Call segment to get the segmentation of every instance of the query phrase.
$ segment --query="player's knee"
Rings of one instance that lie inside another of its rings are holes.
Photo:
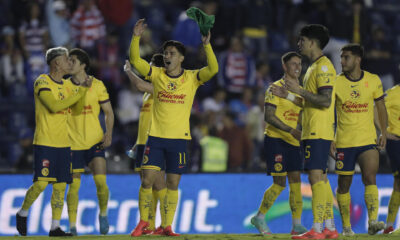
[[[156,180],[153,185],[153,189],[157,191],[161,190],[165,188],[166,188],[166,183],[164,179],[164,181],[161,179],[156,179]]]
[[[365,186],[369,185],[376,185],[376,175],[372,173],[366,173],[364,175],[363,173],[362,179],[363,182]]]
[[[66,183],[64,182],[60,182],[62,183],[54,183],[53,186],[53,191],[56,190],[62,192],[64,192],[66,188]]]
[[[166,186],[167,184],[167,188],[173,190],[177,190],[179,185],[179,179],[178,181],[174,179],[167,179]]]
[[[34,182],[33,186],[37,191],[42,192],[44,191],[48,184],[48,182],[44,181],[37,181],[35,182]]]
[[[153,183],[153,179],[148,176],[143,176],[141,186],[142,184],[142,187],[147,189],[152,187]]]

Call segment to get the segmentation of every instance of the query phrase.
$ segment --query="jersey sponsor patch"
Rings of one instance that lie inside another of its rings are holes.
[[[50,161],[47,159],[43,159],[42,161],[42,165],[43,167],[47,167],[47,169],[50,165]]]
[[[337,155],[337,160],[342,161],[344,160],[344,152],[338,152]]]
[[[321,66],[321,69],[323,72],[327,72],[328,71],[328,67],[326,65],[322,65],[324,66]]]
[[[282,162],[283,158],[282,154],[276,154],[275,157],[275,162]]]

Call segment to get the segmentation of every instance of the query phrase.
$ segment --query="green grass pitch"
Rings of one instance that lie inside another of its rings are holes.
[[[50,238],[47,236],[30,236],[24,237],[20,236],[10,237],[0,237],[0,240],[35,240],[58,239],[81,240],[148,240],[152,239],[159,240],[246,240],[269,239],[291,239],[291,235],[287,234],[276,234],[265,236],[261,236],[257,234],[199,234],[195,235],[183,235],[179,237],[152,236],[137,237],[133,238],[128,235],[108,235],[104,236],[100,235],[84,235],[76,237],[67,237],[59,238],[61,237],[53,238],[55,237]],[[352,237],[343,237],[341,236],[337,239],[346,240],[355,239],[359,240],[384,239],[400,239],[400,235],[384,235],[380,234],[372,236],[365,234],[357,234]]]

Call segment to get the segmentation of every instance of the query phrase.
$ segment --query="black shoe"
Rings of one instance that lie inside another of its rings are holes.
[[[17,212],[16,217],[16,227],[20,235],[25,236],[27,235],[27,217],[24,217],[20,216]]]
[[[74,236],[70,233],[67,233],[63,231],[60,227],[58,227],[54,230],[50,230],[49,234],[50,238],[51,236],[56,237],[61,237],[70,236]]]

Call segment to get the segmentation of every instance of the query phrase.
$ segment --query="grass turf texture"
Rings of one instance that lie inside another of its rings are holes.
[[[98,235],[83,235],[76,237],[54,237],[50,238],[47,236],[28,236],[24,237],[20,236],[10,237],[0,237],[0,240],[15,240],[13,239],[22,240],[26,239],[29,240],[58,239],[81,240],[93,240],[97,239],[102,240],[148,240],[152,239],[161,240],[245,240],[268,239],[291,239],[291,235],[287,234],[275,234],[266,236],[262,236],[255,234],[199,234],[197,235],[182,235],[179,237],[151,236],[135,237],[131,237],[128,235],[104,235],[106,236]],[[345,237],[341,236],[337,239],[347,240],[352,239],[362,240],[379,239],[400,239],[400,235],[384,235],[380,234],[371,236],[367,234],[357,234],[352,237]]]

